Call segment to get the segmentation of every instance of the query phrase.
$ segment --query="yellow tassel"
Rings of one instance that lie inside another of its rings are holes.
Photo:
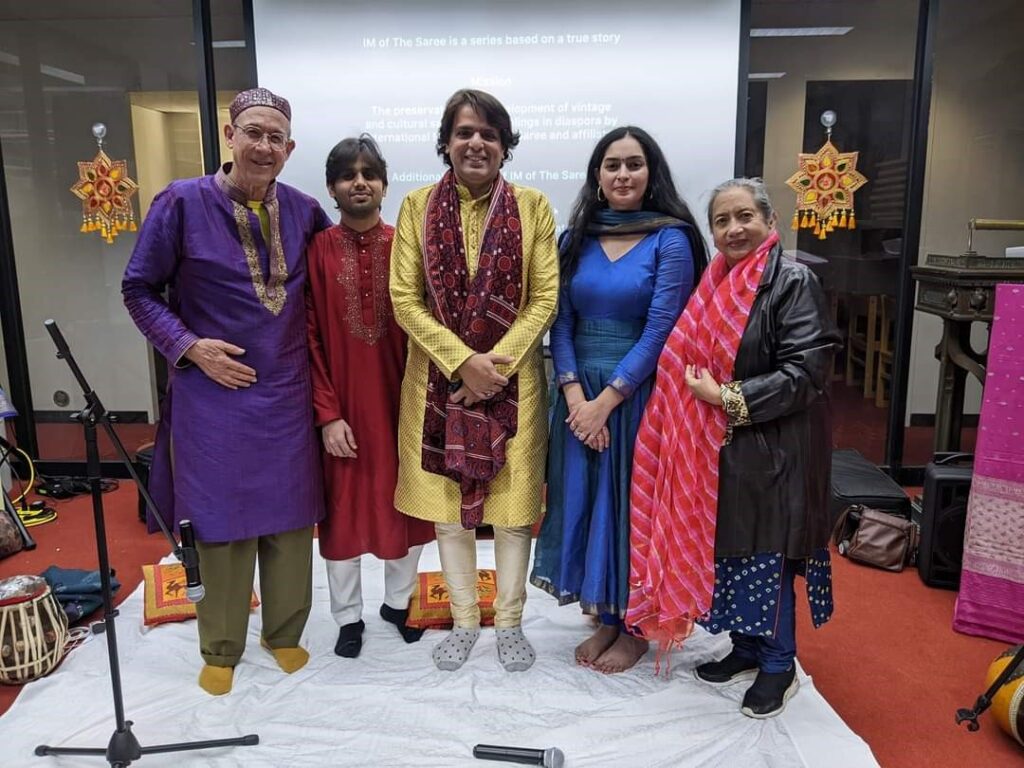
[[[83,220],[80,230],[81,233],[86,233],[88,232],[87,223]]]
[[[799,227],[799,214],[795,211],[792,218],[791,225],[791,230],[797,230]]]
[[[847,227],[847,212],[844,210],[839,221],[838,227],[842,229]]]
[[[848,221],[848,229],[852,230],[856,228],[855,213],[851,210]]]
[[[826,232],[831,232],[834,230],[835,226],[834,219],[830,218],[825,228]]]
[[[827,230],[825,227],[821,228],[820,233],[818,236],[819,240],[826,240]]]
[[[813,231],[814,235],[818,235],[821,231],[821,229],[820,225],[816,222],[815,222]]]
[[[805,210],[802,215],[800,223],[800,228],[807,228],[809,225],[808,212]]]
[[[129,231],[133,232],[137,232],[137,227],[136,223],[133,218],[130,222],[129,227]]]

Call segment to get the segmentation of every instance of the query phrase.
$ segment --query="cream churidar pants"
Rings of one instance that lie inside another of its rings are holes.
[[[437,523],[435,527],[442,569],[449,589],[454,626],[462,628],[479,628],[480,616],[476,587],[477,579],[476,536],[475,529],[465,530],[460,523],[448,524]],[[525,585],[530,554],[532,526],[510,527],[495,526],[493,530],[497,579],[497,594],[495,602],[495,628],[506,628],[520,626],[526,597]]]

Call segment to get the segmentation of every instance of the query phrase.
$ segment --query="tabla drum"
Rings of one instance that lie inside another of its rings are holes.
[[[0,684],[17,685],[45,676],[58,664],[64,655],[68,637],[67,616],[53,596],[47,582],[40,576],[20,575],[0,580]]]
[[[993,715],[1000,727],[1020,744],[1024,747],[1024,664],[1020,664],[1010,675],[1008,679],[992,697],[991,707]],[[1012,661],[1021,646],[1010,648],[994,660],[989,668],[986,680],[986,686],[990,686]]]

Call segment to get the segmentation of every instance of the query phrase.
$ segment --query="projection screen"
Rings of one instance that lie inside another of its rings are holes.
[[[474,87],[494,93],[506,106],[523,138],[503,172],[511,182],[541,188],[551,199],[559,226],[564,226],[596,140],[613,126],[633,123],[651,132],[667,154],[678,187],[702,224],[708,189],[733,174],[740,23],[740,0],[578,1],[466,2],[462,0],[378,0],[374,1],[254,0],[254,19],[259,82],[291,100],[296,148],[280,179],[319,198],[327,211],[333,210],[325,189],[324,162],[331,147],[342,138],[367,131],[379,141],[388,163],[390,184],[383,211],[385,220],[393,223],[404,194],[438,179],[444,168],[435,150],[441,111],[448,96],[460,87]]]

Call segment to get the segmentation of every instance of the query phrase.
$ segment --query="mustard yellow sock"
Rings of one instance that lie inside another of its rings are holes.
[[[286,673],[291,674],[305,666],[309,659],[309,654],[304,648],[300,647],[271,648],[265,640],[261,639],[261,645],[267,650],[271,652],[279,666]]]
[[[234,667],[223,667],[206,664],[201,671],[198,682],[201,688],[211,695],[216,696],[224,695],[231,691],[233,680]]]

